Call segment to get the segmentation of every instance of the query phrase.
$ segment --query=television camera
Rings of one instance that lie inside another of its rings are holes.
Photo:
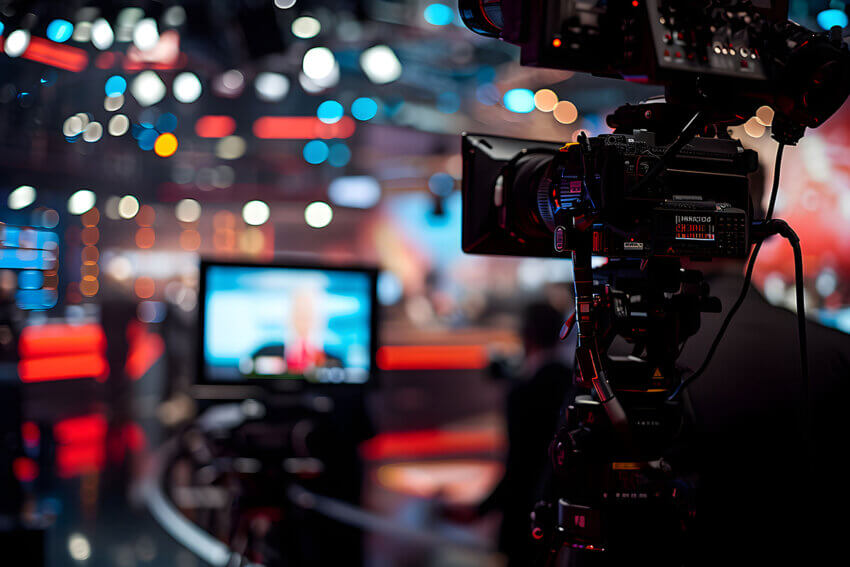
[[[539,564],[554,565],[565,547],[596,563],[615,564],[643,557],[663,566],[689,563],[699,480],[682,449],[691,420],[680,395],[704,371],[726,328],[745,298],[762,240],[776,233],[788,239],[794,249],[803,379],[808,379],[799,240],[786,222],[772,218],[783,146],[796,144],[808,128],[817,128],[841,106],[850,93],[850,54],[839,27],[819,34],[787,20],[788,1],[750,0],[459,0],[461,18],[472,31],[519,45],[523,65],[589,72],[596,75],[665,86],[665,101],[622,106],[607,118],[614,133],[589,138],[581,133],[573,143],[538,142],[474,134],[463,134],[463,250],[468,253],[562,257],[573,261],[576,310],[561,329],[563,338],[574,328],[578,334],[574,382],[583,393],[571,401],[550,449],[554,481],[549,500],[541,502],[531,514],[530,539],[539,542]],[[685,340],[699,330],[701,312],[721,312],[700,272],[682,267],[682,259],[705,260],[749,257],[744,286],[700,368],[691,373],[675,364]],[[774,110],[772,135],[779,143],[770,206],[759,220],[749,194],[749,175],[758,169],[757,155],[730,137],[726,127],[743,123],[765,104]],[[609,351],[617,337],[633,345],[629,356],[616,356]],[[601,269],[591,269],[594,254],[610,259]]]

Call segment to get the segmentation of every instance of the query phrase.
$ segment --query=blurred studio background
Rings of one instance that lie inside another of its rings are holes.
[[[498,565],[499,512],[487,504],[498,492],[506,452],[505,407],[508,390],[545,360],[561,364],[569,381],[569,346],[550,341],[571,303],[571,270],[568,261],[466,256],[460,250],[461,131],[561,141],[609,132],[604,117],[618,106],[660,94],[659,88],[556,71],[522,68],[515,47],[477,36],[462,27],[454,1],[380,0],[0,1],[0,533],[3,555],[28,559],[20,565],[155,566],[248,565]],[[776,213],[791,222],[803,240],[809,313],[827,325],[850,333],[850,110],[845,108],[787,152]],[[770,240],[759,257],[755,281],[769,302],[793,308],[793,266],[790,248]],[[814,30],[847,25],[844,1],[791,1],[791,17]],[[733,133],[771,164],[770,112],[761,112]]]

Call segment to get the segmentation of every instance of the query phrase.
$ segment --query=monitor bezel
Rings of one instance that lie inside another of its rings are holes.
[[[378,317],[379,305],[377,297],[377,281],[379,270],[372,266],[349,264],[342,265],[292,261],[275,262],[225,261],[202,259],[199,268],[198,314],[195,383],[200,386],[243,387],[259,387],[274,392],[297,392],[306,391],[326,393],[347,391],[373,387],[376,381],[378,341]],[[320,271],[361,273],[369,276],[371,309],[369,334],[370,340],[370,367],[367,380],[361,383],[311,383],[304,380],[272,378],[233,380],[213,380],[207,375],[205,356],[205,335],[207,282],[208,272],[211,267],[251,268],[264,269],[296,269]]]

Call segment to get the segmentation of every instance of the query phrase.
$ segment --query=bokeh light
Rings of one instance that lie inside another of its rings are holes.
[[[99,50],[103,51],[108,49],[113,45],[114,39],[114,34],[110,25],[106,19],[102,18],[98,18],[93,22],[91,32],[91,40],[93,45]]]
[[[182,103],[193,103],[202,95],[202,85],[198,77],[194,73],[188,72],[182,72],[176,76],[172,84],[172,88],[175,99]]]
[[[304,217],[307,225],[313,228],[323,228],[329,225],[333,218],[333,211],[330,205],[321,201],[315,201],[306,206],[304,213]]]
[[[378,109],[378,104],[374,99],[367,97],[361,97],[354,100],[351,106],[351,113],[354,118],[361,121],[368,121],[376,116]]]
[[[216,145],[215,152],[218,158],[229,160],[233,160],[241,158],[245,153],[247,147],[244,138],[233,135],[224,137]]]
[[[505,107],[512,112],[519,113],[529,113],[535,109],[534,93],[528,89],[519,88],[513,89],[506,92],[503,97],[503,103]]]
[[[154,71],[146,70],[138,74],[133,80],[130,87],[131,92],[141,106],[151,106],[161,101],[166,93],[166,87],[164,83]]]
[[[544,112],[549,112],[553,111],[558,102],[558,97],[556,93],[549,89],[539,89],[534,95],[534,103],[537,109]]]
[[[73,193],[69,198],[67,204],[68,213],[75,215],[82,215],[91,209],[96,204],[96,196],[94,192],[86,189],[82,189]]]
[[[313,140],[304,145],[303,156],[308,163],[315,165],[322,163],[329,157],[329,147],[324,141],[318,140]]]
[[[559,122],[563,124],[572,124],[578,119],[578,111],[575,105],[569,101],[559,101],[553,110],[553,117]]]
[[[320,121],[326,124],[332,124],[338,122],[343,116],[344,110],[341,104],[334,100],[326,100],[320,104],[317,110],[317,116]]]
[[[331,145],[329,149],[328,162],[332,167],[342,167],[348,164],[351,158],[351,151],[345,142],[336,142]]]
[[[427,6],[424,10],[424,18],[429,24],[437,26],[445,26],[450,24],[454,19],[454,10],[445,4],[439,3],[435,3]]]
[[[27,185],[21,185],[11,192],[8,197],[7,202],[9,209],[14,210],[20,210],[34,203],[37,197],[37,193],[34,187]]]
[[[248,202],[243,206],[242,213],[242,217],[245,223],[254,226],[258,226],[263,224],[269,220],[270,216],[270,208],[265,202],[258,200],[253,200]]]
[[[133,219],[139,211],[140,205],[138,199],[132,195],[125,195],[118,201],[118,215],[124,219]]]
[[[159,33],[156,20],[152,18],[143,18],[136,23],[133,32],[132,39],[134,44],[140,51],[147,51],[155,47],[159,41]]]
[[[309,39],[318,35],[321,31],[321,23],[316,18],[309,16],[301,16],[292,21],[291,32],[297,37],[303,39]]]
[[[104,109],[110,112],[113,112],[118,110],[123,106],[124,102],[124,95],[120,95],[116,96],[107,96],[104,101]]]
[[[825,30],[830,30],[832,27],[837,26],[845,29],[848,25],[848,15],[842,10],[834,8],[821,11],[817,16],[817,22],[820,27]]]
[[[277,102],[283,99],[288,94],[290,86],[290,82],[288,78],[280,73],[270,72],[262,72],[257,75],[254,84],[256,93],[258,98],[265,102]]]
[[[402,71],[402,67],[401,63],[392,49],[385,45],[378,45],[370,48],[363,51],[360,57],[360,63],[361,67],[371,82],[378,84],[384,84],[392,82],[400,78]]]
[[[5,39],[4,48],[5,53],[10,57],[19,57],[25,52],[29,45],[30,41],[30,33],[25,30],[18,29],[10,33]]]
[[[48,39],[58,43],[63,43],[72,37],[74,27],[72,23],[63,19],[55,19],[49,23],[46,32]]]
[[[161,157],[168,157],[172,155],[177,151],[178,145],[178,139],[171,133],[167,132],[159,135],[155,140],[154,149],[155,154]]]
[[[766,127],[762,124],[759,121],[756,117],[751,117],[744,125],[744,129],[746,134],[754,138],[759,138],[763,136],[766,131]]]
[[[126,80],[121,75],[113,75],[107,79],[104,90],[107,97],[116,97],[124,94],[127,86]]]
[[[314,47],[307,51],[304,56],[302,63],[302,69],[304,74],[308,77],[314,80],[321,80],[326,78],[332,73],[336,60],[331,50],[325,47]]]
[[[768,127],[772,126],[772,124],[775,112],[771,107],[766,105],[760,107],[757,111],[755,115],[756,120],[762,125]]]
[[[199,202],[190,198],[180,200],[175,207],[175,215],[178,221],[185,223],[193,223],[199,220],[202,212],[202,208]]]

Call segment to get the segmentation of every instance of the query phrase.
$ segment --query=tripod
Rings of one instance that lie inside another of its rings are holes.
[[[680,382],[682,371],[675,363],[685,341],[699,330],[701,312],[720,312],[720,301],[712,297],[700,271],[682,269],[679,259],[616,260],[591,273],[589,246],[578,245],[573,253],[576,295],[576,331],[578,335],[575,384],[589,394],[576,396],[566,411],[565,418],[550,447],[555,499],[538,505],[533,513],[532,537],[540,543],[540,565],[554,565],[562,549],[569,548],[583,554],[589,564],[617,564],[627,558],[648,557],[657,565],[681,564],[695,515],[696,478],[688,469],[687,455],[680,450],[688,431],[688,414],[680,401],[668,402],[669,393]],[[613,355],[614,345],[632,345],[630,354]]]

